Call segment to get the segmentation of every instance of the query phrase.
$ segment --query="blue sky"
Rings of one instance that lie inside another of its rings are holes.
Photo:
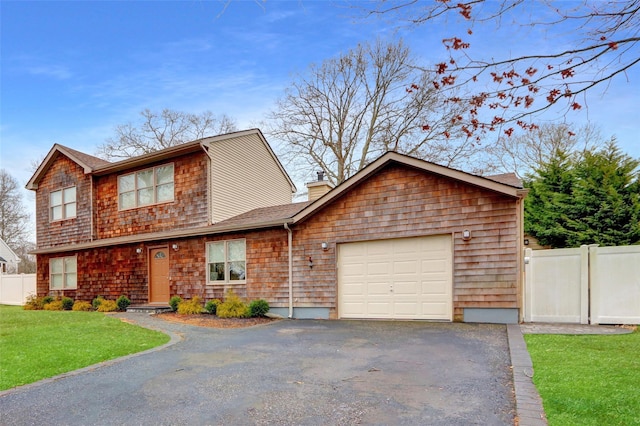
[[[0,165],[24,185],[32,173],[31,162],[44,156],[55,142],[92,154],[100,143],[113,134],[114,125],[136,120],[140,110],[166,108],[197,113],[206,110],[235,117],[240,128],[256,127],[296,73],[303,73],[311,63],[319,63],[353,47],[358,43],[394,36],[393,27],[382,21],[356,21],[344,1],[232,1],[225,10],[226,1],[189,0],[176,2],[157,1],[67,2],[4,1],[0,2],[1,30]],[[623,150],[636,158],[640,157],[640,73],[636,70],[626,77],[617,78],[605,89],[596,90],[589,99],[589,110],[568,119],[576,124],[590,120],[601,128],[604,137],[616,135]],[[425,63],[436,63],[444,58],[441,39],[462,33],[456,19],[400,33]],[[473,35],[490,56],[503,56],[521,51],[534,37],[525,28],[506,34],[489,26]],[[537,44],[556,44],[559,39],[535,38]]]

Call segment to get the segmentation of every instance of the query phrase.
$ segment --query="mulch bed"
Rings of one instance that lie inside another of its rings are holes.
[[[214,315],[204,314],[183,315],[172,312],[164,313],[156,314],[156,317],[168,321],[203,327],[218,328],[239,328],[250,327],[263,324],[270,323],[278,319],[257,317],[255,318],[220,318]]]

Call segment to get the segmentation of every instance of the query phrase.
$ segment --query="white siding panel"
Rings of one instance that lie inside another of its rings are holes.
[[[212,222],[216,223],[256,208],[287,204],[291,202],[292,196],[291,185],[269,150],[258,135],[254,134],[211,142],[209,151],[211,159],[211,208]]]

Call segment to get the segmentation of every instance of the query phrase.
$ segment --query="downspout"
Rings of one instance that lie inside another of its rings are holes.
[[[91,174],[90,177],[90,241],[92,242],[94,239],[94,229],[95,231],[94,224],[94,202],[93,191],[94,181],[93,174]]]
[[[292,231],[289,227],[285,221],[284,226],[288,233],[288,279],[289,301],[289,307],[288,318],[291,319],[293,318],[293,270],[292,247]]]

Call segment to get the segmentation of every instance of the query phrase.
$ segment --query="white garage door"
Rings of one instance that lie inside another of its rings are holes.
[[[452,320],[452,252],[450,235],[397,239],[339,244],[338,265],[339,313],[341,318],[371,318]]]

